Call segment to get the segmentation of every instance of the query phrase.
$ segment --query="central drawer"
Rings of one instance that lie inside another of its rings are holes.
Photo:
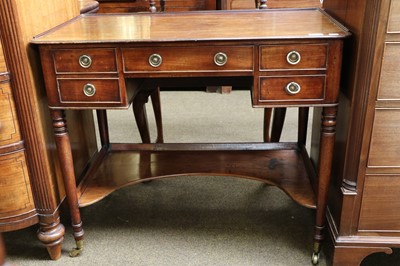
[[[130,73],[134,72],[138,73],[149,72],[207,72],[242,71],[253,71],[253,46],[205,46],[203,47],[156,47],[128,48],[122,50],[123,58],[123,68],[125,73]]]

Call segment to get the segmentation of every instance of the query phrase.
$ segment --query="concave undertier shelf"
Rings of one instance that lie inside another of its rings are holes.
[[[315,174],[306,150],[295,143],[246,143],[230,144],[111,144],[101,149],[79,186],[79,202],[81,207],[95,203],[121,187],[154,179],[186,175],[191,176],[230,176],[256,180],[277,186],[299,204],[309,208],[316,208],[316,199],[310,180],[315,180]]]

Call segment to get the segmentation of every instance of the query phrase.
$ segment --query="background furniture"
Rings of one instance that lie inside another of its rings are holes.
[[[99,3],[98,1],[90,0],[78,0],[79,7],[80,11],[81,14],[90,13],[94,13],[98,11],[99,9]]]
[[[39,73],[40,67],[36,51],[28,45],[32,36],[75,17],[80,13],[79,6],[77,0],[57,1],[38,1],[14,0],[0,2],[0,31],[2,46],[0,53],[0,202],[0,232],[12,231],[30,226],[39,223],[38,237],[46,246],[52,259],[58,259],[61,254],[61,246],[64,234],[64,227],[60,224],[59,211],[60,204],[64,197],[63,184],[57,180],[60,176],[58,160],[54,150],[55,145],[53,134],[48,129],[51,124],[49,116],[42,78]],[[71,112],[70,132],[73,145],[73,152],[76,159],[75,170],[78,175],[86,165],[97,146],[93,124],[93,115],[89,112]],[[47,19],[37,19],[43,16]]]
[[[117,13],[140,12],[148,12],[150,4],[154,1],[157,10],[161,9],[159,0],[155,0],[151,1],[147,0],[138,0],[134,1],[130,0],[99,0],[100,6],[99,13]],[[169,12],[174,11],[181,11],[204,10],[215,10],[217,7],[216,0],[188,0],[184,1],[180,0],[168,0],[167,6],[165,10]]]
[[[354,35],[345,47],[342,89],[338,117],[336,148],[333,170],[333,181],[331,185],[328,216],[330,231],[333,241],[333,256],[332,261],[334,265],[358,265],[366,256],[375,252],[391,253],[391,247],[400,247],[400,214],[398,210],[400,206],[400,158],[399,154],[400,138],[400,123],[398,78],[400,71],[400,0],[324,0],[324,6],[327,11],[349,28]],[[315,122],[320,119],[315,116]]]
[[[321,7],[321,1],[319,0],[267,0],[267,8],[292,8],[296,7],[297,8],[320,7]],[[225,9],[229,10],[234,9],[253,9],[255,4],[256,0],[218,0],[220,1],[221,9]],[[260,2],[260,0],[257,1]]]

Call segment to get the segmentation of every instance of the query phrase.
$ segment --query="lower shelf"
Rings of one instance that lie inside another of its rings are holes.
[[[100,151],[87,172],[78,188],[80,207],[88,206],[102,199],[114,191],[125,186],[155,179],[185,175],[190,176],[230,176],[258,180],[278,187],[300,205],[310,208],[316,208],[316,199],[310,180],[315,180],[315,174],[307,153],[304,148],[299,148],[296,143],[263,143],[233,144],[111,144]]]

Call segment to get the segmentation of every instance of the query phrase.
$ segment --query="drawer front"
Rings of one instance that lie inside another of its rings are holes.
[[[400,232],[400,212],[398,211],[400,207],[399,194],[400,196],[400,176],[392,175],[373,175],[365,177],[365,182],[362,196],[359,225],[359,230],[364,231],[366,230],[379,232],[380,231],[395,231]]]
[[[260,70],[270,70],[285,69],[283,70],[293,69],[297,70],[302,69],[325,69],[327,61],[327,44],[310,44],[308,45],[281,45],[261,46],[260,51]]]
[[[55,67],[57,73],[116,73],[117,69],[116,56],[115,49],[64,49],[66,50],[61,49],[53,51],[53,56]]]
[[[390,167],[397,168],[400,174],[400,137],[399,139],[400,131],[400,109],[376,109],[375,114],[371,139],[368,162],[368,167],[381,167],[385,168]]]
[[[121,94],[118,79],[57,79],[58,86],[59,98],[61,103],[75,103],[79,102],[86,103],[121,103]]]
[[[383,55],[382,66],[380,74],[380,78],[378,92],[378,100],[400,100],[400,91],[398,88],[398,83],[399,79],[398,76],[400,72],[400,42],[394,42],[392,43],[385,43],[384,53]]]
[[[298,102],[305,101],[309,102],[314,100],[319,102],[324,99],[325,76],[286,76],[284,77],[261,77],[260,80],[259,102],[289,101],[294,101]]]
[[[389,18],[388,26],[388,30],[386,30],[390,33],[399,33],[400,31],[400,1],[396,0],[392,0],[391,2]]]
[[[0,198],[0,218],[5,217],[19,213],[25,212],[34,208],[34,204],[32,194],[24,153],[23,151],[5,155],[0,155],[0,185],[1,189]]]
[[[239,71],[253,71],[253,46],[247,46],[235,47],[233,46],[207,46],[203,47],[158,47],[123,49],[124,67],[124,72],[131,72],[187,72],[194,71],[192,72]]]

